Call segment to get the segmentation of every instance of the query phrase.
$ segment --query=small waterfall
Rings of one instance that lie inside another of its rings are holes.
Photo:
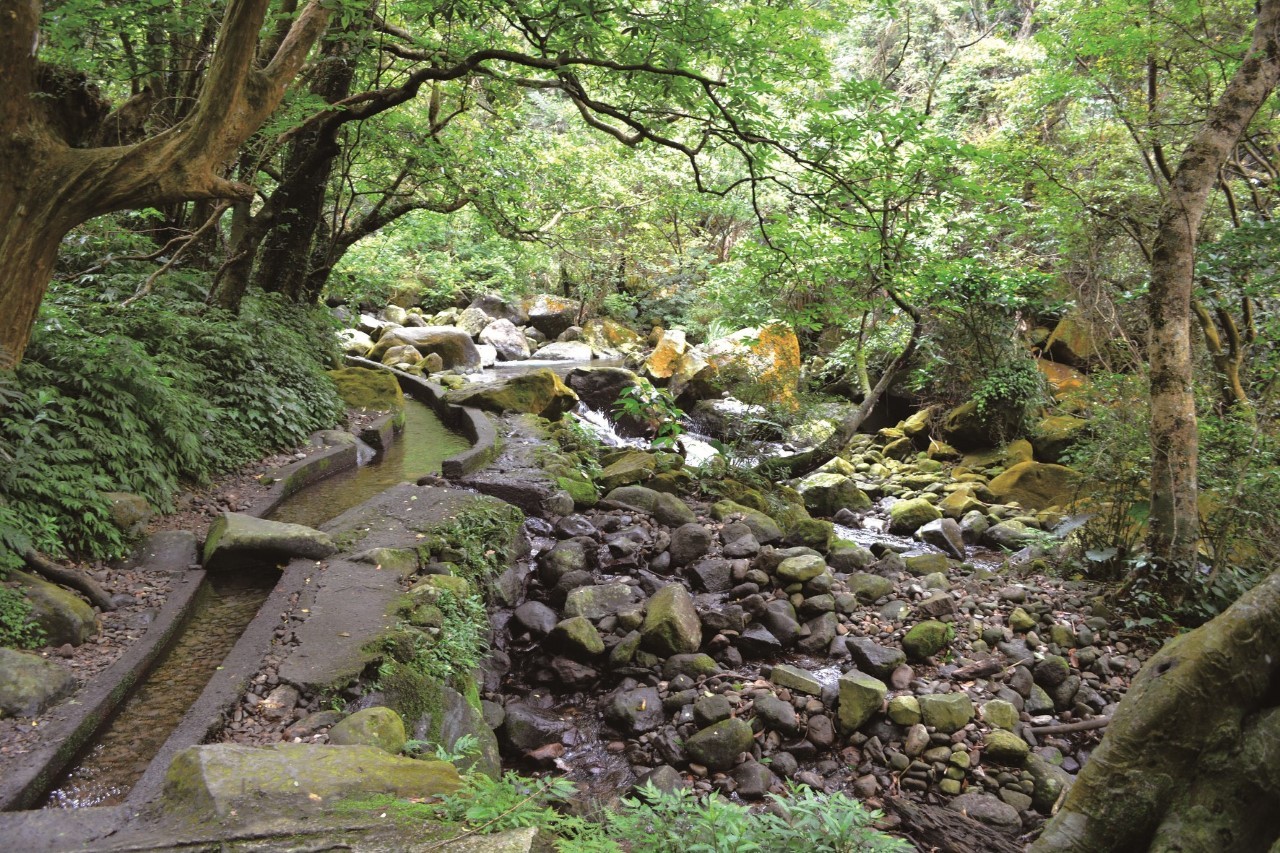
[[[358,438],[356,438],[357,466],[362,467],[373,461],[377,455],[377,451],[371,446]]]

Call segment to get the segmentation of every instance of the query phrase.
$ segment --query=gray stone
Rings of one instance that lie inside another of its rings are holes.
[[[743,763],[733,770],[732,776],[736,784],[735,793],[743,799],[749,801],[761,799],[766,795],[777,781],[772,771],[767,766],[752,760]]]
[[[685,746],[692,760],[712,770],[728,770],[736,764],[740,754],[749,750],[753,741],[752,729],[748,723],[738,718],[731,718],[700,730],[688,739]]]
[[[507,742],[520,753],[527,753],[547,744],[560,742],[561,738],[570,728],[569,724],[553,713],[519,702],[505,705],[506,712],[501,734]]]
[[[8,577],[19,582],[21,591],[30,605],[32,621],[43,631],[45,644],[52,646],[61,646],[67,643],[77,647],[98,632],[95,610],[76,594],[33,575],[17,571],[10,571]]]
[[[1019,714],[1017,708],[1009,702],[997,699],[984,703],[981,708],[982,718],[991,725],[1001,729],[1012,731],[1016,726],[1019,720]]]
[[[1025,740],[1012,732],[997,728],[986,735],[984,750],[984,756],[997,763],[1017,767],[1021,767],[1031,749]]]
[[[841,730],[846,733],[854,732],[870,719],[881,707],[888,690],[887,686],[880,680],[870,675],[853,670],[842,675],[838,681],[839,701],[839,721]]]
[[[982,823],[1005,830],[1021,830],[1021,822],[1017,809],[988,794],[978,793],[967,793],[954,798],[947,807]]]
[[[799,728],[797,716],[794,706],[772,695],[758,696],[754,701],[754,708],[758,718],[762,721],[767,728],[775,729],[790,734],[795,733]]]
[[[636,689],[619,691],[613,694],[604,707],[604,715],[607,722],[623,734],[636,735],[655,730],[663,725],[666,720],[661,699],[655,687],[641,687]]]
[[[959,524],[951,518],[940,518],[930,522],[919,528],[916,534],[921,540],[938,548],[955,559],[963,560],[965,556],[965,545],[962,531]]]
[[[887,578],[878,575],[866,573],[857,573],[849,577],[846,581],[846,585],[850,593],[854,594],[860,602],[869,604],[891,593],[894,588],[893,583]]]
[[[559,620],[554,610],[542,603],[535,601],[527,601],[515,609],[513,617],[517,623],[536,637],[543,637],[551,631]]]
[[[775,685],[810,695],[817,696],[822,696],[822,684],[809,672],[798,667],[784,664],[780,664],[773,667],[770,673],[769,680]]]
[[[690,594],[680,585],[672,584],[662,588],[649,600],[647,613],[641,628],[642,646],[662,656],[696,652],[701,644],[701,624]]]
[[[53,662],[33,654],[0,647],[0,710],[3,716],[33,717],[38,715],[54,704],[70,695],[76,688],[75,679],[68,670]]]
[[[720,694],[703,694],[696,699],[693,705],[693,710],[695,723],[702,729],[731,718],[733,707],[727,698]]]
[[[848,637],[846,643],[853,660],[859,669],[882,679],[887,679],[895,669],[906,661],[906,654],[900,649],[883,645],[870,638],[864,637]]]
[[[545,642],[548,647],[565,653],[571,657],[581,660],[590,659],[605,652],[605,646],[598,631],[591,621],[581,616],[566,618],[558,623],[548,635]]]
[[[668,551],[671,555],[672,565],[679,567],[687,565],[704,556],[710,549],[713,539],[712,533],[699,523],[688,523],[674,529],[671,533],[671,541]]]
[[[619,582],[606,584],[580,587],[569,592],[564,609],[564,614],[569,617],[580,616],[593,621],[613,615],[636,600],[636,589],[628,584]]]
[[[690,568],[690,574],[698,579],[698,585],[708,593],[721,593],[729,591],[733,586],[731,561],[719,558],[702,559]]]
[[[524,335],[509,319],[498,319],[488,324],[479,335],[480,342],[494,347],[499,360],[506,361],[526,359],[530,357],[530,351],[528,342]]]
[[[806,582],[828,570],[826,564],[820,556],[803,555],[785,559],[777,566],[775,573],[783,584]]]
[[[203,551],[203,564],[207,570],[222,569],[241,562],[246,558],[267,558],[298,557],[321,560],[337,552],[337,548],[328,534],[306,526],[265,520],[241,513],[224,512],[210,527]]]

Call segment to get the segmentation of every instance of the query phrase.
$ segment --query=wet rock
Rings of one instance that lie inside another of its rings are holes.
[[[873,553],[854,542],[838,540],[832,545],[826,560],[833,570],[845,573],[855,572],[865,568],[873,563],[875,559]]]
[[[896,696],[888,702],[887,713],[890,720],[899,726],[911,726],[921,722],[923,718],[919,701],[914,695]]]
[[[1040,535],[1038,531],[1015,519],[1011,519],[999,523],[987,529],[982,537],[985,542],[993,547],[1012,551],[1016,551],[1037,539]]]
[[[840,727],[843,732],[848,733],[855,731],[870,719],[872,715],[880,710],[888,690],[887,686],[877,678],[855,670],[842,675],[838,681],[839,699],[838,711]]]
[[[785,645],[793,643],[798,637],[800,633],[800,624],[796,617],[794,608],[790,601],[785,599],[774,599],[766,603],[764,611],[759,618],[761,623],[776,637]]]
[[[329,743],[339,745],[361,745],[372,746],[394,755],[401,752],[407,739],[404,723],[399,714],[387,707],[371,707],[354,713],[333,726],[329,733]]]
[[[649,600],[647,612],[641,630],[642,646],[662,656],[696,652],[701,644],[701,624],[688,591],[678,584],[672,584],[662,588]]]
[[[445,398],[451,404],[474,407],[497,413],[529,413],[555,421],[579,402],[575,393],[564,384],[552,370],[544,368],[490,382],[473,383],[446,393]]]
[[[1074,780],[1066,770],[1054,765],[1039,755],[1033,753],[1028,756],[1025,762],[1025,768],[1032,778],[1034,786],[1032,797],[1032,806],[1042,814],[1050,814],[1062,796],[1070,787]]]
[[[935,553],[908,556],[904,560],[906,571],[914,576],[921,577],[935,573],[946,573],[951,565],[946,555]]]
[[[593,543],[589,540],[571,539],[560,542],[539,556],[539,576],[545,586],[555,586],[562,577],[571,572],[586,570],[589,566],[589,549]]]
[[[616,729],[625,734],[636,735],[656,730],[666,722],[666,717],[661,699],[656,688],[650,687],[642,687],[634,689],[615,692],[604,706],[604,715],[607,722]]]
[[[733,516],[740,516],[743,523],[747,525],[760,543],[767,544],[782,539],[783,531],[775,521],[764,513],[730,500],[722,500],[712,505],[712,516],[718,520],[726,520]]]
[[[1036,664],[1032,670],[1035,683],[1050,693],[1072,675],[1070,665],[1066,659],[1057,655],[1047,655]]]
[[[531,353],[528,341],[516,325],[506,318],[491,321],[479,334],[480,341],[493,347],[499,360],[506,361],[529,359]]]
[[[692,654],[678,654],[670,656],[663,664],[662,673],[664,679],[673,680],[682,675],[694,680],[714,675],[721,671],[721,667],[709,655],[701,653]]]
[[[783,645],[781,641],[762,625],[751,625],[742,633],[737,642],[738,647],[747,658],[767,658],[782,651]]]
[[[1010,702],[997,699],[984,703],[981,708],[982,718],[991,725],[1001,729],[1012,731],[1019,721],[1018,709]]]
[[[618,487],[637,484],[651,478],[656,470],[656,460],[653,454],[638,450],[629,450],[622,453],[602,470],[596,481],[603,490],[611,490]]]
[[[769,680],[777,686],[812,696],[822,696],[822,683],[808,671],[795,666],[784,664],[774,665],[770,671]]]
[[[723,544],[722,553],[729,558],[743,558],[752,557],[759,553],[761,547],[750,527],[740,522],[734,522],[724,526],[720,533]]]
[[[732,563],[726,559],[714,558],[701,560],[690,569],[690,574],[697,579],[698,584],[701,588],[710,593],[721,593],[729,591],[733,587],[732,570]]]
[[[749,750],[753,741],[751,726],[740,718],[731,718],[700,730],[688,739],[685,746],[690,758],[694,761],[712,770],[728,770],[736,764],[740,754]]]
[[[839,620],[835,613],[829,612],[804,622],[803,630],[808,632],[807,636],[801,635],[795,644],[800,651],[813,655],[825,654],[831,646],[837,635]]]
[[[833,517],[840,509],[859,510],[871,508],[871,500],[849,477],[834,473],[824,472],[815,472],[802,479],[795,487],[802,497],[808,511],[817,516]]]
[[[645,789],[650,786],[664,793],[670,793],[688,786],[682,774],[670,765],[664,764],[640,775],[631,791],[633,795],[643,797]]]
[[[34,717],[74,692],[76,685],[75,679],[68,670],[37,655],[0,647],[0,711],[5,716]]]
[[[574,513],[558,520],[555,524],[553,530],[558,539],[571,539],[577,537],[593,537],[598,533],[594,524],[586,517],[580,514]]]
[[[810,716],[806,727],[806,736],[808,740],[820,749],[828,749],[836,743],[836,734],[835,727],[830,717],[823,714],[815,714]]]

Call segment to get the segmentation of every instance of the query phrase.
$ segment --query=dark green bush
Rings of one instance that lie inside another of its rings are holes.
[[[139,493],[158,509],[169,510],[181,482],[199,483],[277,449],[299,445],[313,431],[333,425],[342,412],[341,402],[324,371],[337,358],[332,324],[324,314],[262,296],[248,299],[239,318],[203,305],[203,280],[176,274],[165,292],[127,306],[99,301],[90,289],[62,284],[50,291],[23,364],[0,385],[0,462],[0,566],[16,562],[16,552],[30,545],[55,554],[114,555],[124,548],[122,534],[110,524],[106,491]]]

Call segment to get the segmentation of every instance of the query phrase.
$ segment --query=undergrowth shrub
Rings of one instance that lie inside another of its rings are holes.
[[[25,358],[16,374],[4,379],[0,405],[0,566],[14,565],[23,548],[33,546],[56,555],[114,556],[125,547],[121,532],[111,524],[105,491],[136,492],[161,511],[170,509],[180,482],[202,482],[272,451],[301,444],[312,431],[334,425],[343,407],[325,371],[337,359],[333,325],[326,315],[263,296],[248,299],[239,318],[203,305],[204,280],[188,274],[174,274],[165,292],[126,306],[98,300],[97,292],[65,284],[55,285],[46,300]]]
[[[687,790],[663,792],[648,784],[636,798],[623,798],[617,810],[607,812],[592,820],[566,812],[565,805],[581,800],[573,783],[553,776],[539,781],[508,772],[496,780],[473,772],[465,775],[463,787],[436,803],[416,803],[380,798],[349,804],[353,808],[373,808],[401,820],[442,822],[461,826],[469,833],[496,833],[533,825],[555,836],[556,849],[565,853],[786,853],[894,853],[913,850],[911,844],[876,830],[873,824],[880,814],[841,794],[823,795],[801,785],[790,785],[784,795],[770,795],[775,805],[770,811],[756,811],[715,795],[704,799]]]

